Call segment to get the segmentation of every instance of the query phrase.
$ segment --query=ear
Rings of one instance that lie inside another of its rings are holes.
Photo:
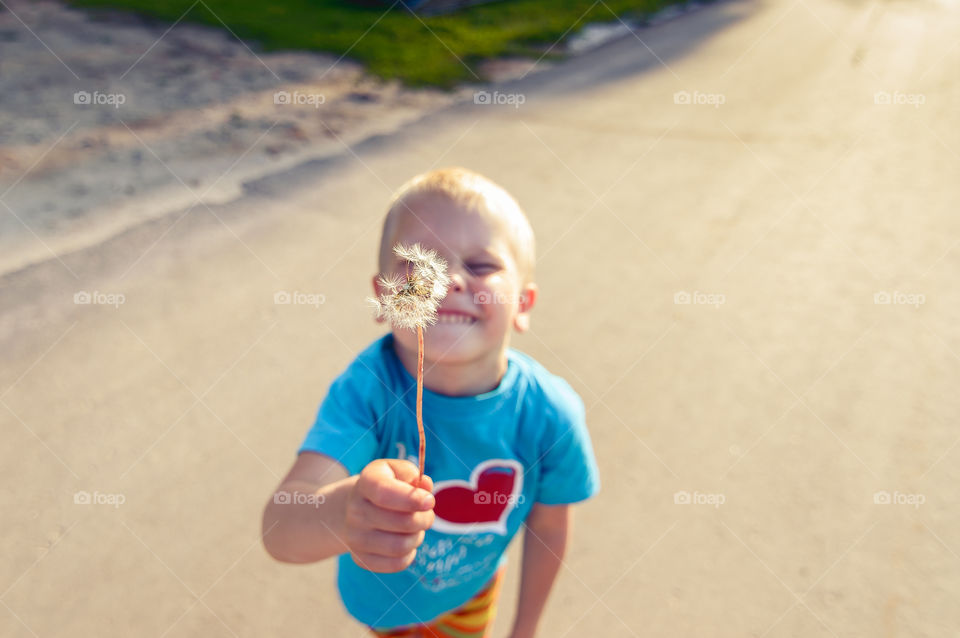
[[[518,310],[513,322],[515,330],[520,333],[526,332],[530,326],[530,313],[535,304],[538,293],[538,286],[534,283],[529,283],[521,290]]]
[[[379,298],[384,292],[378,280],[379,280],[380,274],[378,273],[372,277],[372,284],[374,292],[374,297]],[[377,316],[375,319],[377,323],[383,323],[386,321],[383,317]]]

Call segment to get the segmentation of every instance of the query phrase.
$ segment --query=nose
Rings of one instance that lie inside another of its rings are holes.
[[[452,270],[448,274],[451,280],[450,289],[456,292],[462,292],[465,288],[465,281],[463,275],[459,269]]]

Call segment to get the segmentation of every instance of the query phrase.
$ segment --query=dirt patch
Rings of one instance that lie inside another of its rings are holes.
[[[405,89],[395,82],[383,82],[365,73],[359,64],[331,55],[291,52],[263,54],[226,31],[181,23],[172,26],[117,12],[81,12],[57,2],[11,1],[0,15],[0,210],[0,273],[102,240],[130,226],[198,202],[219,203],[239,195],[243,181],[286,168],[307,159],[342,152],[347,144],[369,136],[387,132],[458,99],[459,93]]]

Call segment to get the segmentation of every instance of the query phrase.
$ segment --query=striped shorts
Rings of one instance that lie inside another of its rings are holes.
[[[505,568],[500,568],[488,584],[470,600],[459,608],[445,614],[427,624],[396,628],[370,628],[374,635],[383,638],[483,638],[489,635],[496,609],[496,606]]]

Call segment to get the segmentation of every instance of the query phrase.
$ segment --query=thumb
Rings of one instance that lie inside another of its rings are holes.
[[[357,487],[365,497],[378,506],[403,511],[415,511],[433,508],[434,498],[430,489],[424,486],[432,487],[432,483],[429,479],[418,481],[419,469],[409,461],[401,459],[376,459],[368,464],[361,472]]]
[[[434,485],[432,479],[427,475],[419,476],[419,467],[410,461],[403,459],[384,459],[393,473],[395,478],[414,487],[419,487],[432,495]]]
[[[434,485],[432,479],[428,475],[424,474],[420,480],[419,487],[429,492],[433,493]],[[414,479],[414,483],[417,481]]]
[[[399,480],[432,493],[434,485],[432,480],[429,476],[425,474],[421,477],[419,474],[419,467],[410,461],[402,459],[385,459],[388,463],[394,473],[395,478]]]
[[[418,466],[405,459],[382,459],[386,467],[380,470],[386,474],[387,468],[396,479],[416,487],[419,471]]]

